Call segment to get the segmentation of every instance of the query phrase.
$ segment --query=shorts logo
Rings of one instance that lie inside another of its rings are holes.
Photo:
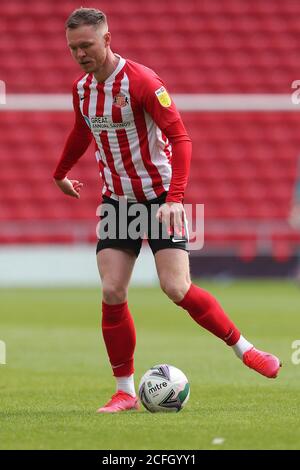
[[[161,87],[155,91],[155,93],[160,103],[163,107],[169,107],[171,104],[171,99],[166,89],[163,86]]]
[[[115,96],[113,101],[113,105],[117,107],[122,108],[129,104],[128,96],[127,98],[123,93],[119,93],[119,94]]]

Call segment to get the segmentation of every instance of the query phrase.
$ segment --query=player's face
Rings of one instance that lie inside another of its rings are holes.
[[[102,67],[105,62],[109,44],[110,46],[110,33],[105,31],[104,27],[100,27],[96,28],[91,25],[83,25],[75,29],[67,29],[66,33],[67,41],[69,47],[72,55],[75,60],[86,73],[95,73]]]

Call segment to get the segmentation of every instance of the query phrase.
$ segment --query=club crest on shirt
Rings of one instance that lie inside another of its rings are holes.
[[[114,97],[113,104],[113,105],[118,107],[121,108],[122,108],[129,104],[128,96],[127,98],[123,93],[119,93]]]
[[[166,89],[163,86],[161,87],[155,91],[156,96],[160,103],[163,107],[169,107],[171,104],[171,99]]]

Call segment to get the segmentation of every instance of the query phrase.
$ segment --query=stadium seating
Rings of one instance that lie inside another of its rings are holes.
[[[154,68],[165,80],[172,93],[289,93],[292,81],[298,78],[298,38],[300,27],[300,2],[274,0],[270,2],[246,2],[242,0],[208,0],[183,2],[179,0],[151,1],[132,0],[128,2],[102,0],[101,7],[108,14],[113,35],[113,51]],[[259,248],[271,247],[276,258],[285,259],[300,242],[299,233],[289,227],[287,221],[292,198],[300,149],[300,118],[298,112],[183,112],[182,116],[193,141],[193,163],[185,202],[205,203],[206,243],[213,247],[236,246],[241,257],[253,257]],[[73,120],[72,113],[65,111],[0,111],[0,185],[1,189],[0,212],[0,243],[38,242],[68,243],[72,241],[91,241],[95,240],[96,207],[100,200],[101,190],[92,146],[70,175],[80,178],[85,184],[80,201],[66,197],[55,188],[51,176]],[[0,43],[0,55],[5,58],[1,65],[1,79],[7,83],[7,93],[69,93],[74,78],[78,76],[78,68],[73,62],[65,44],[64,22],[70,11],[84,3],[71,0],[60,2],[29,0],[12,0],[1,5],[0,25],[3,36]]]
[[[166,81],[171,91],[192,93],[217,92],[255,92],[282,93],[290,91],[290,83],[298,77],[298,36],[300,28],[300,3],[293,0],[284,1],[276,0],[268,2],[236,0],[210,0],[182,2],[182,0],[151,0],[133,0],[129,2],[102,0],[101,7],[109,16],[110,28],[113,33],[113,48],[122,55],[143,63],[155,69]],[[5,58],[1,65],[1,76],[9,85],[9,93],[40,92],[68,92],[77,70],[67,50],[64,33],[64,23],[71,10],[87,3],[70,0],[62,2],[31,0],[12,0],[2,4],[0,23],[2,34],[0,46],[0,55]],[[19,74],[22,70],[22,81]]]
[[[186,196],[186,203],[204,203],[205,209],[207,243],[214,244],[240,242],[252,242],[262,235],[273,238],[273,232],[261,233],[256,230],[259,223],[262,231],[266,220],[279,239],[275,229],[278,225],[285,230],[281,245],[296,242],[300,238],[286,227],[293,191],[300,141],[298,131],[300,119],[297,113],[245,113],[229,112],[192,113],[183,113],[184,121],[193,141],[194,148],[191,174]],[[0,131],[2,136],[0,184],[3,196],[0,202],[0,222],[8,231],[11,221],[28,222],[30,227],[33,221],[39,228],[41,241],[52,241],[65,236],[63,225],[58,223],[59,231],[54,230],[53,222],[65,220],[68,224],[66,234],[72,226],[72,239],[77,241],[79,231],[84,239],[91,239],[96,220],[95,211],[100,200],[101,188],[92,146],[71,173],[71,177],[80,178],[84,183],[81,200],[68,199],[55,188],[51,178],[54,167],[62,149],[64,140],[72,124],[73,116],[68,112],[44,112],[42,120],[39,112],[26,112],[18,114],[6,112],[0,122]],[[225,224],[220,232],[214,228],[215,221]],[[32,237],[37,238],[36,229]],[[0,241],[10,240],[4,237]],[[78,230],[81,225],[85,227]]]

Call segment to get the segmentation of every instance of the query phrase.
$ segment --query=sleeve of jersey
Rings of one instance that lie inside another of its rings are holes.
[[[180,118],[179,120],[162,130],[172,145],[172,161],[171,159],[172,175],[169,190],[167,195],[166,202],[176,202],[181,203],[183,202],[184,194],[188,179],[189,174],[192,149],[192,143]]]
[[[153,73],[143,77],[143,82],[141,85],[141,91],[142,103],[144,108],[161,130],[166,129],[171,124],[181,119],[179,113],[162,80],[153,72]]]
[[[172,158],[171,162],[172,170],[172,176],[170,186],[166,200],[168,202],[183,202],[184,193],[188,178],[190,165],[192,144],[184,126],[180,115],[162,80],[152,71],[145,77],[141,86],[141,91],[143,107],[169,140],[172,145]]]
[[[64,179],[69,171],[86,151],[92,139],[92,134],[81,113],[79,106],[79,99],[76,87],[74,85],[73,90],[73,104],[75,115],[75,121],[74,126],[66,142],[60,159],[53,175],[54,179],[60,180]]]

